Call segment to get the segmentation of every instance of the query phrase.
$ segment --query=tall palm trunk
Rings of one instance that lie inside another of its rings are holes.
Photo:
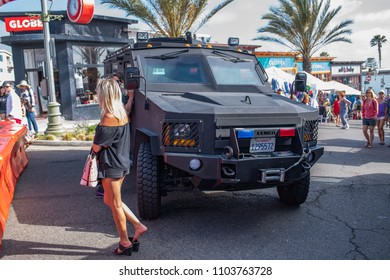
[[[379,58],[379,67],[381,70],[381,60],[382,62],[381,48],[380,44],[378,44],[378,48]]]
[[[304,54],[303,57],[303,70],[308,73],[311,73],[312,71],[311,59],[310,55]]]

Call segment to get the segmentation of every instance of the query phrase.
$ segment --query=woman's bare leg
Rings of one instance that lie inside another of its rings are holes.
[[[135,234],[134,232],[133,240],[136,240],[143,234],[147,231],[147,227],[140,222],[139,220],[126,204],[122,202],[122,207],[124,212],[127,219],[127,220],[131,222],[134,228]],[[121,186],[122,184],[124,178],[122,178],[121,181]]]
[[[370,145],[373,145],[374,136],[374,132],[375,126],[369,126],[370,135],[369,136],[370,142],[369,140]]]
[[[104,190],[104,202],[110,207],[115,224],[120,238],[120,242],[123,246],[127,247],[131,245],[131,243],[128,238],[128,235],[126,222],[126,217],[121,198],[121,191],[122,179],[103,178],[102,182]]]
[[[368,144],[370,144],[370,138],[368,132],[368,127],[367,125],[363,125],[362,129],[363,131],[363,133],[366,139]]]
[[[384,119],[380,119],[379,121],[378,119],[378,134],[380,142],[380,143],[384,143],[384,125],[385,121]]]

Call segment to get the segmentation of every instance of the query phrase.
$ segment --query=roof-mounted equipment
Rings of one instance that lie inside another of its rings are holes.
[[[239,38],[235,37],[230,37],[228,40],[228,45],[231,46],[238,46],[239,44]]]
[[[137,41],[140,42],[144,42],[148,41],[149,37],[148,39],[148,32],[137,32]]]

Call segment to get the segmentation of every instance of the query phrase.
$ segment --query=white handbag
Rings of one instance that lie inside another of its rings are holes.
[[[91,150],[87,157],[87,158],[83,171],[82,177],[80,183],[81,185],[86,186],[92,187],[96,187],[98,183],[98,166],[97,157],[96,153],[92,150]]]

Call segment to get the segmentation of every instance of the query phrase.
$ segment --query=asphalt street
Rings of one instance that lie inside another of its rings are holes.
[[[130,259],[147,260],[224,260],[247,259],[286,260],[390,260],[390,146],[390,129],[386,129],[386,146],[379,145],[377,135],[373,149],[365,148],[360,121],[351,121],[351,128],[343,131],[332,124],[320,124],[319,141],[325,148],[325,154],[312,169],[310,192],[307,201],[299,207],[289,207],[279,202],[276,189],[226,193],[209,193],[191,192],[170,194],[162,200],[162,216],[158,219],[144,222],[150,230],[141,238],[141,249]],[[101,199],[95,199],[94,189],[78,185],[88,147],[39,146],[33,145],[27,149],[29,163],[18,183],[3,240],[2,260],[79,260],[83,259],[102,260],[119,259],[110,252],[117,245],[118,237],[110,212]],[[123,198],[126,204],[137,213],[135,189],[132,175],[126,178],[123,190]]]

